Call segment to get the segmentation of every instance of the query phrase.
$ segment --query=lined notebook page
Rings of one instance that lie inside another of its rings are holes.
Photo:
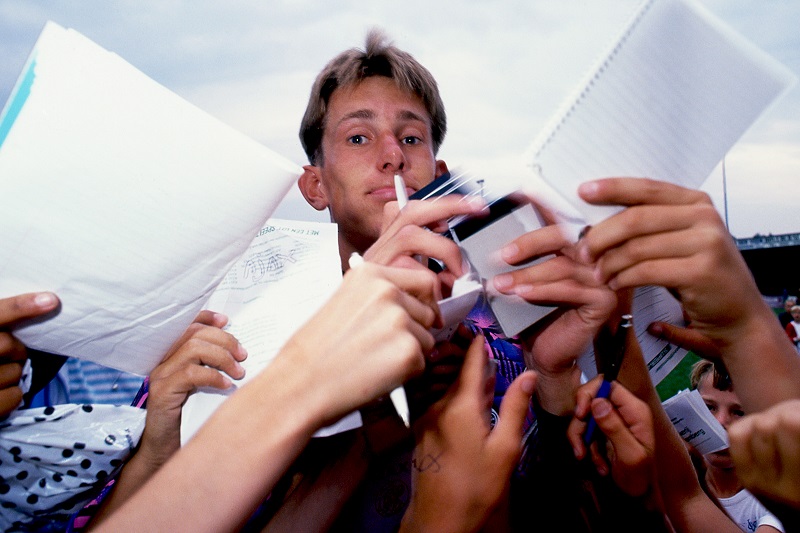
[[[590,206],[576,196],[578,184],[592,179],[617,176],[654,178],[694,188],[699,187],[730,148],[769,105],[792,86],[796,79],[790,71],[730,29],[694,1],[682,0],[651,0],[644,3],[614,45],[534,142],[527,159],[538,174],[581,213],[584,223],[596,223],[622,209],[615,206]]]

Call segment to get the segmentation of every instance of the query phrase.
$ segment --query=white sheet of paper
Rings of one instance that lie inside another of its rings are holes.
[[[302,171],[299,167],[205,113],[158,84],[113,53],[109,53],[76,32],[47,23],[0,118],[0,243],[0,298],[42,289],[58,293],[62,303],[59,315],[42,322],[20,326],[15,333],[28,347],[86,359],[132,373],[147,374],[196,316],[225,273],[244,250]]]
[[[482,229],[463,239],[458,239],[454,231],[454,239],[476,272],[482,284],[493,313],[506,336],[513,337],[557,309],[557,307],[533,304],[516,295],[501,294],[490,281],[497,275],[528,267],[548,260],[555,256],[551,254],[512,267],[498,256],[500,248],[515,238],[543,227],[543,222],[531,204],[525,204],[487,225]]]
[[[595,224],[620,210],[620,206],[590,206],[577,196],[578,185],[589,180],[607,177],[649,177],[693,188],[699,187],[732,146],[769,105],[797,81],[793,73],[722,23],[694,0],[647,0],[624,32],[535,140],[526,159],[540,176],[569,202],[575,211],[560,214],[567,220],[581,218],[580,223]]]
[[[652,380],[655,385],[661,382],[687,354],[686,350],[648,333],[647,328],[653,321],[660,321],[679,326],[684,326],[684,321],[681,305],[665,288],[656,286],[638,287],[635,291],[632,306],[632,312],[634,319],[634,330]],[[597,375],[594,349],[590,346],[578,359],[578,363],[584,375],[589,379]]]
[[[440,342],[447,341],[452,337],[459,325],[469,314],[483,291],[483,286],[474,272],[468,272],[455,280],[450,297],[440,300],[438,303],[444,326],[438,329],[432,329],[431,332],[436,340]]]
[[[190,396],[184,406],[182,415],[181,438],[185,443],[229,395],[255,376],[269,364],[292,334],[296,331],[326,302],[341,283],[341,264],[338,246],[337,224],[270,219],[238,261],[233,266],[208,302],[207,308],[227,315],[230,319],[226,330],[233,334],[248,351],[248,357],[242,364],[246,371],[245,378],[226,391],[205,389]],[[319,435],[330,434],[360,426],[361,416],[356,412],[334,427],[323,431]],[[304,368],[298,368],[296,372],[305,372]]]

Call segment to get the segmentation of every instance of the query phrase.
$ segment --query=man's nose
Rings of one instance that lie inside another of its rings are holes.
[[[389,171],[398,171],[403,170],[405,163],[405,157],[402,145],[394,135],[384,135],[381,139],[381,143],[380,166],[382,170]]]

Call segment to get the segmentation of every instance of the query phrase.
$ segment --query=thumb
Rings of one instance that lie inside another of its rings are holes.
[[[510,462],[512,466],[517,460],[522,449],[522,440],[524,421],[529,408],[531,397],[536,388],[537,374],[529,370],[519,375],[509,387],[505,394],[500,407],[499,420],[489,437],[487,445],[491,453]]]
[[[638,441],[625,423],[620,415],[613,407],[610,401],[604,398],[595,398],[591,403],[592,414],[599,428],[611,443],[615,451],[615,462],[622,462],[628,464],[637,464],[646,454],[643,445]]]

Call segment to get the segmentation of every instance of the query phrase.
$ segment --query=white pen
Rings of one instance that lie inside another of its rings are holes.
[[[394,176],[394,185],[399,208],[402,211],[407,205],[409,200],[405,183],[401,175],[396,173]],[[421,255],[414,255],[413,258],[425,266],[427,266],[427,262]]]
[[[408,203],[408,196],[405,183],[401,175],[396,173],[394,176],[394,183],[396,195],[400,210],[404,209]]]
[[[408,429],[410,426],[410,413],[406,393],[404,388],[401,384],[390,393],[390,398],[396,411]],[[358,266],[362,265],[364,261],[361,255],[357,252],[353,252],[348,259],[348,263],[351,269],[357,268]]]

